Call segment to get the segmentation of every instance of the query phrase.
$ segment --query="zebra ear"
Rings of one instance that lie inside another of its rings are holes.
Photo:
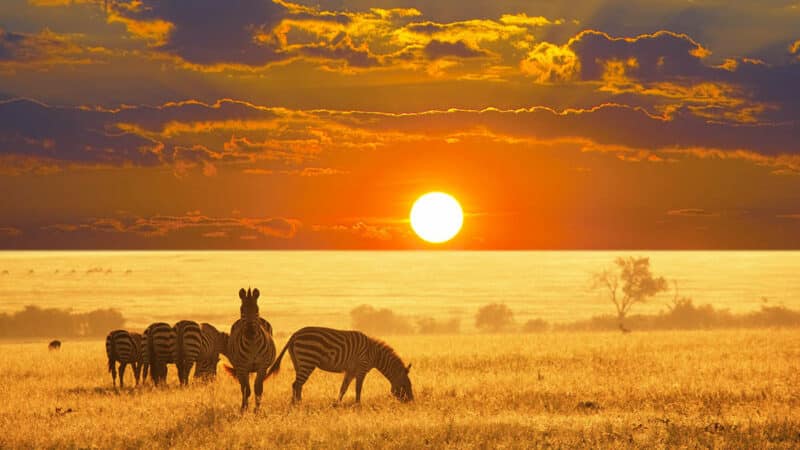
[[[241,288],[239,292],[239,296],[242,301],[244,301],[246,298],[247,294],[244,288]]]
[[[410,369],[411,369],[412,365],[410,362],[406,368],[406,373],[409,373]]]
[[[260,293],[258,289],[256,288],[254,288],[252,292],[252,298],[254,301],[258,299],[260,295]]]

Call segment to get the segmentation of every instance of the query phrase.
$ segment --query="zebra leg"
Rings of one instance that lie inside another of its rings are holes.
[[[345,372],[344,378],[341,386],[338,401],[340,404],[342,400],[354,377],[355,376],[348,372]]]
[[[109,365],[112,376],[112,383],[114,388],[116,389],[116,381],[117,375],[116,364],[116,360]]]
[[[249,382],[249,372],[238,372],[237,375],[238,381],[239,379],[242,395],[242,402],[240,411],[243,413],[247,410],[249,397],[251,393]]]
[[[296,378],[293,384],[293,403],[301,402],[302,394],[302,389],[304,384],[307,380],[310,375],[313,371],[315,367],[313,366],[296,366]]]
[[[255,404],[254,412],[258,412],[260,407],[261,399],[263,391],[263,383],[266,376],[266,368],[265,368],[258,371],[257,375],[254,382]]]
[[[142,381],[143,383],[146,381],[148,374],[149,369],[150,367],[149,363],[143,363],[142,366]]]
[[[356,377],[356,403],[360,403],[361,395],[362,388],[364,379],[366,374],[358,374]]]
[[[126,362],[121,362],[119,370],[120,389],[124,389],[124,374],[128,363]]]
[[[139,387],[138,386],[140,381],[140,377],[142,366],[142,364],[137,363],[133,363],[133,368],[135,380],[135,386]]]

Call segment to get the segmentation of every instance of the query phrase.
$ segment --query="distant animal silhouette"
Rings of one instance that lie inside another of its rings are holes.
[[[348,331],[317,327],[307,327],[299,330],[293,334],[278,356],[276,361],[269,371],[268,377],[278,372],[283,355],[288,349],[297,375],[293,384],[293,402],[299,402],[302,397],[302,387],[316,367],[328,372],[345,373],[337,401],[341,402],[352,380],[356,379],[356,402],[360,403],[363,382],[368,372],[374,368],[378,369],[391,384],[391,393],[403,402],[414,400],[411,381],[408,376],[412,364],[406,366],[393,349],[385,343],[357,331]]]
[[[177,323],[174,327],[176,335],[176,343],[174,360],[178,370],[178,374],[181,385],[188,385],[190,371],[200,355],[202,348],[202,334],[200,326],[195,321],[183,320]]]
[[[146,377],[149,369],[152,382],[157,386],[166,382],[168,371],[167,364],[174,363],[175,359],[177,339],[176,333],[174,328],[168,324],[163,322],[159,322],[150,325],[145,331],[143,338],[144,342],[143,347],[143,351],[144,377]]]
[[[226,370],[239,380],[242,394],[241,412],[247,409],[250,395],[249,374],[254,372],[257,374],[253,385],[255,393],[255,411],[259,411],[264,382],[267,370],[274,361],[276,350],[272,335],[272,327],[268,322],[260,317],[257,300],[260,294],[258,289],[244,291],[243,287],[238,293],[241,300],[240,313],[240,318],[232,325],[227,347],[227,356],[233,367],[225,366]]]
[[[48,345],[48,349],[51,351],[56,351],[60,350],[61,346],[61,341],[59,340],[52,340]]]
[[[195,378],[200,378],[213,379],[216,375],[217,368],[220,354],[227,354],[228,333],[218,331],[215,327],[205,322],[201,326],[201,349],[200,354],[197,360],[194,374]]]
[[[125,330],[114,330],[107,335],[106,342],[106,352],[108,360],[108,369],[112,376],[112,383],[116,389],[116,384],[117,372],[116,363],[119,362],[119,387],[124,389],[124,377],[125,369],[129,363],[132,367],[134,372],[135,384],[138,386],[140,380],[141,366],[142,335],[135,333],[131,333]]]

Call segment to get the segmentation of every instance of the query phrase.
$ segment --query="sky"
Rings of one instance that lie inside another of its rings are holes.
[[[800,249],[800,1],[688,1],[358,0],[282,1],[260,0],[2,0],[0,12],[0,249]],[[458,199],[465,211],[464,228],[454,240],[437,246],[420,241],[408,226],[408,214],[414,200],[428,191],[446,191]]]

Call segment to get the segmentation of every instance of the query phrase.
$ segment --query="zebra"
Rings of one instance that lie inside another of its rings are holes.
[[[150,325],[145,331],[146,341],[145,345],[146,349],[143,353],[145,357],[144,362],[145,377],[149,368],[152,381],[157,387],[161,382],[166,383],[167,373],[167,364],[175,362],[177,338],[175,329],[167,323],[159,322]]]
[[[243,287],[238,293],[241,300],[240,317],[232,326],[227,344],[227,356],[232,366],[224,366],[227,372],[239,379],[242,395],[241,413],[247,409],[250,395],[249,374],[253,372],[258,373],[254,383],[255,399],[255,411],[258,411],[263,391],[263,384],[267,370],[274,361],[276,350],[271,331],[271,325],[259,316],[259,308],[257,302],[260,294],[258,289],[244,291]]]
[[[227,354],[228,333],[219,331],[213,326],[205,322],[201,326],[201,351],[196,363],[195,373],[194,374],[195,378],[213,379],[216,375],[217,366],[219,361],[219,354]]]
[[[108,369],[112,376],[112,381],[116,390],[116,380],[117,374],[116,363],[119,362],[119,384],[120,389],[124,388],[124,375],[127,365],[131,364],[134,372],[135,382],[138,387],[141,368],[140,359],[142,344],[142,335],[124,330],[114,330],[107,335],[106,342],[106,352],[108,359]]]
[[[405,366],[402,360],[390,346],[379,340],[370,337],[358,331],[349,331],[318,327],[305,327],[294,333],[281,351],[273,365],[268,372],[268,377],[278,372],[283,355],[288,349],[297,375],[293,384],[293,403],[301,401],[303,386],[316,367],[328,372],[345,373],[337,402],[341,402],[352,380],[356,379],[356,403],[360,403],[363,381],[368,372],[375,367],[391,382],[391,393],[402,402],[413,401],[412,385],[408,375],[412,364]]]
[[[175,324],[174,328],[176,335],[176,341],[174,360],[178,369],[178,374],[181,385],[188,385],[189,377],[189,373],[200,355],[202,348],[202,334],[200,326],[195,321],[183,320]]]

